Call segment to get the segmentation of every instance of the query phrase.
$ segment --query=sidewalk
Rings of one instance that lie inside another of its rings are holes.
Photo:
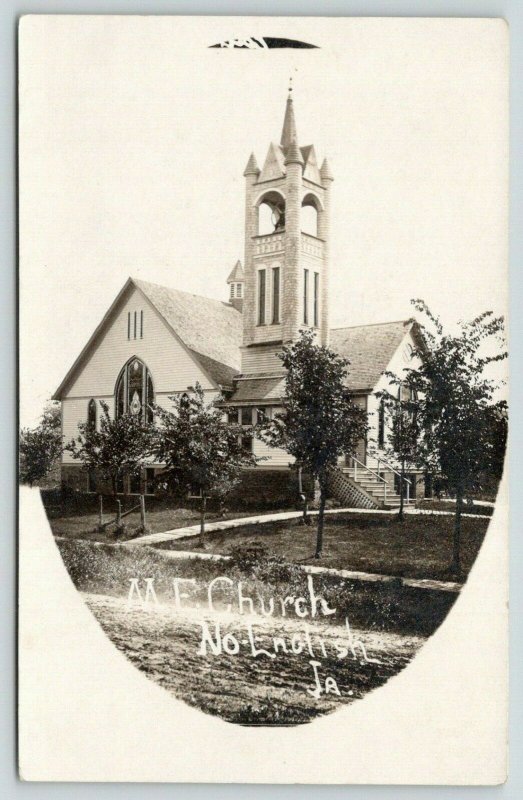
[[[301,518],[302,511],[291,511],[245,517],[233,520],[226,520],[207,523],[205,527],[206,533],[230,530],[247,525],[261,524],[276,521],[282,521]],[[198,536],[200,532],[200,524],[145,535],[122,543],[131,546],[152,545],[185,538],[190,538]],[[385,515],[392,516],[398,513],[398,509],[377,510],[373,509],[343,508],[341,509],[330,509],[325,511],[326,515],[344,514],[351,513],[358,514]],[[441,515],[454,516],[452,511],[440,511],[406,508],[404,514],[435,515]],[[491,519],[491,516],[463,513],[461,517],[469,517],[477,519]],[[308,512],[310,517],[318,514],[317,510]]]

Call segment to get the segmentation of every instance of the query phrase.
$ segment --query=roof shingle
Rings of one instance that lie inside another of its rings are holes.
[[[226,303],[133,278],[134,283],[146,296],[160,314],[185,344],[197,357],[202,356],[202,366],[214,375],[219,375],[221,379],[217,382],[222,384],[226,376],[228,386],[231,382],[232,375],[238,372],[240,367],[240,346],[242,338],[242,315],[237,309]]]
[[[391,359],[409,328],[409,320],[395,322],[334,329],[330,331],[330,348],[351,362],[348,371],[348,385],[352,391],[371,391],[376,385],[382,372],[386,370]]]

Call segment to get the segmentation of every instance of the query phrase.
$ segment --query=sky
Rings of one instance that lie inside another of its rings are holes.
[[[33,424],[129,275],[227,301],[226,278],[236,260],[244,255],[244,167],[252,150],[261,168],[271,141],[279,141],[289,80],[292,74],[299,145],[314,144],[320,162],[327,155],[335,181],[332,186],[330,287],[330,327],[406,319],[412,315],[411,298],[423,298],[448,326],[488,309],[505,314],[507,299],[507,195],[508,191],[506,47],[507,29],[500,20],[462,20],[217,18],[194,21],[186,17],[25,17],[20,44],[20,224],[21,424]],[[319,49],[299,50],[208,49],[208,45],[235,35],[288,36],[317,44]]]

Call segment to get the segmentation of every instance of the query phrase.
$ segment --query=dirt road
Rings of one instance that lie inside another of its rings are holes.
[[[134,665],[178,698],[193,706],[231,722],[248,725],[292,725],[304,723],[362,697],[368,692],[382,685],[408,663],[425,640],[421,637],[378,632],[348,630],[347,624],[314,623],[288,618],[245,617],[238,614],[212,614],[199,611],[178,612],[173,604],[162,604],[144,609],[138,603],[128,606],[126,598],[95,594],[83,593],[86,602],[108,636]]]

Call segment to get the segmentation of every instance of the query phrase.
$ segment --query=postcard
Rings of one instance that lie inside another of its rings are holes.
[[[508,28],[500,19],[327,18],[28,15],[19,26],[20,421],[19,634],[19,770],[29,781],[96,781],[423,784],[500,784],[507,772],[507,444]]]

